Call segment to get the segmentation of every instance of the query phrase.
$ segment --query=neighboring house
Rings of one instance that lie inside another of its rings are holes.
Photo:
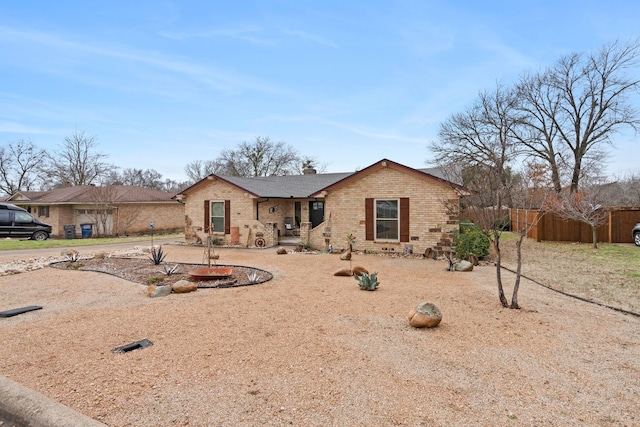
[[[43,222],[52,225],[52,236],[57,237],[69,237],[64,232],[72,229],[68,226],[75,226],[74,230],[80,237],[82,224],[92,224],[93,235],[114,236],[148,232],[150,222],[154,222],[154,231],[182,231],[184,224],[184,206],[176,201],[170,193],[141,187],[118,185],[100,187],[91,185],[65,187],[43,192],[25,191],[15,193],[5,200],[26,209]]]
[[[423,253],[427,248],[440,249],[451,245],[452,232],[458,227],[457,209],[450,209],[458,206],[463,187],[445,180],[436,169],[415,169],[384,159],[358,172],[346,173],[316,174],[313,169],[304,170],[305,175],[249,178],[210,175],[175,196],[185,204],[185,237],[188,242],[201,238],[211,231],[211,237],[229,244],[253,247],[278,245],[284,235],[293,235],[299,243],[318,249],[327,249],[331,244],[335,251],[346,247],[346,235],[353,234],[356,238],[355,250],[389,251],[401,252],[411,249],[416,253]]]

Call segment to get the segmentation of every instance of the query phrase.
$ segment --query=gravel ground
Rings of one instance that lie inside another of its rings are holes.
[[[0,277],[0,310],[42,304],[44,309],[0,320],[0,373],[110,426],[391,426],[640,426],[640,319],[569,298],[524,280],[519,296],[521,310],[502,309],[497,301],[494,267],[485,266],[468,273],[447,273],[445,261],[355,254],[352,262],[378,274],[381,284],[376,292],[361,291],[353,278],[332,276],[339,269],[349,265],[335,254],[276,254],[272,251],[220,249],[220,264],[255,266],[273,273],[274,279],[261,285],[223,289],[206,289],[154,299],[146,297],[145,286],[101,273],[46,268]],[[437,304],[444,315],[438,328],[421,330],[409,327],[406,314],[423,300]],[[167,245],[167,261],[201,263],[202,248]],[[115,355],[111,349],[145,338],[155,343],[152,347]]]

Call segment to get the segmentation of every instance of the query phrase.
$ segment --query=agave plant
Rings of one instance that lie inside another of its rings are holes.
[[[65,260],[71,262],[75,262],[79,260],[80,256],[78,251],[76,250],[70,250],[72,251],[68,251],[65,255]]]
[[[162,247],[163,246],[159,246],[157,250],[155,246],[154,245],[151,249],[151,254],[149,258],[153,261],[154,265],[160,265],[163,261],[167,254],[163,252]]]
[[[354,277],[358,283],[361,290],[375,291],[379,285],[379,282],[377,278],[377,272],[369,274],[363,273],[360,275],[355,275]]]
[[[172,268],[169,264],[166,263],[162,266],[164,266],[164,270],[159,271],[161,272],[168,276],[176,272],[177,268],[178,268],[179,264],[176,263]]]
[[[246,273],[249,283],[253,284],[258,283],[258,282],[261,278],[261,276],[262,275],[258,274],[257,270],[254,270],[250,273]]]

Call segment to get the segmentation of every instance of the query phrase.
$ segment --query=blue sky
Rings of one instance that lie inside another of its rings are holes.
[[[571,51],[591,51],[617,39],[624,41],[640,36],[640,1],[431,1],[427,0],[279,1],[16,1],[0,1],[0,146],[23,138],[51,151],[77,130],[97,137],[100,151],[109,155],[108,161],[123,168],[155,169],[166,178],[185,180],[183,169],[189,161],[215,159],[221,150],[261,135],[290,144],[302,155],[317,158],[329,172],[345,172],[363,168],[384,157],[416,168],[428,166],[427,142],[436,139],[438,125],[451,114],[465,110],[481,90],[491,88],[498,79],[509,84],[524,72],[542,69]],[[638,169],[629,153],[637,135],[620,135],[610,158],[609,172],[616,173]]]

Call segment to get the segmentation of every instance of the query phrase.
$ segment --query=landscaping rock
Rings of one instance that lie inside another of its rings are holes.
[[[351,270],[346,268],[343,268],[334,273],[334,276],[352,276],[353,274]]]
[[[178,293],[188,293],[197,290],[197,284],[186,280],[180,280],[171,286],[173,292]]]
[[[352,255],[351,251],[347,251],[340,255],[340,259],[343,260],[351,260]]]
[[[353,275],[357,276],[361,276],[364,273],[369,274],[369,271],[363,267],[359,266],[357,266],[353,268]]]
[[[463,260],[457,263],[454,263],[452,267],[453,271],[465,272],[472,271],[473,269],[473,263],[470,262],[465,260]]]
[[[286,254],[287,254],[287,250],[285,248],[279,247],[281,248],[278,248],[276,253],[279,255]]]
[[[172,287],[167,285],[163,285],[155,286],[157,285],[152,285],[148,287],[147,292],[148,296],[153,298],[157,297],[161,297],[169,295],[172,291]]]
[[[432,328],[437,326],[442,321],[442,314],[439,308],[435,304],[427,302],[423,302],[410,312],[408,317],[410,325],[417,328]]]

